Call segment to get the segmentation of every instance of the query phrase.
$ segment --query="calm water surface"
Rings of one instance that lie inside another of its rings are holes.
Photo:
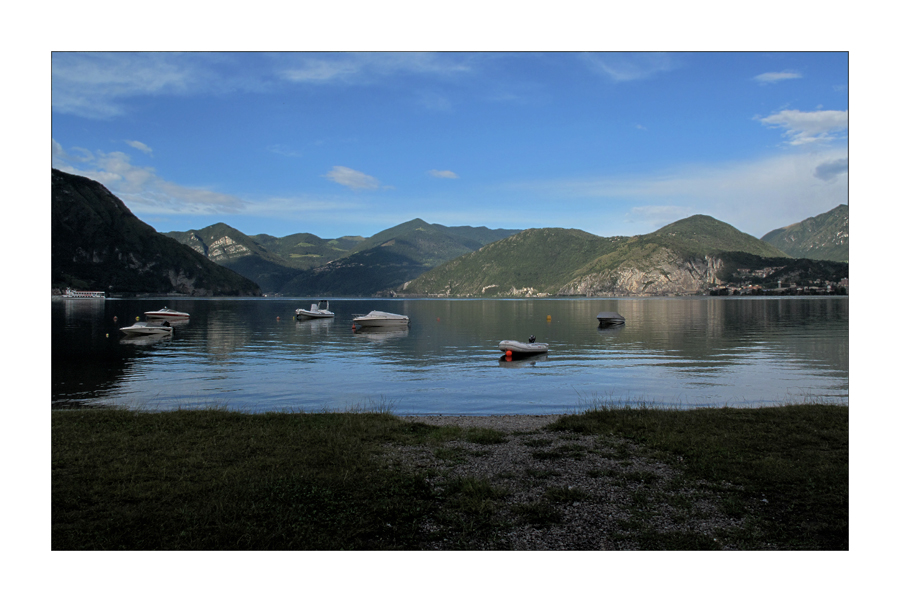
[[[52,403],[110,403],[151,409],[219,405],[252,412],[286,409],[337,410],[387,406],[396,414],[524,414],[567,413],[595,402],[653,402],[684,407],[761,405],[814,399],[849,402],[849,302],[847,297],[713,298],[467,300],[332,299],[335,320],[294,321],[294,310],[316,301],[303,299],[205,299],[53,300],[52,307]],[[173,338],[151,343],[124,339],[117,330],[164,306],[191,313],[189,323],[176,326]],[[354,333],[351,315],[374,309],[410,315],[410,328],[398,331]],[[511,363],[501,359],[500,339],[527,340],[531,334],[551,345],[548,356]],[[623,327],[599,329],[595,317],[599,311],[617,311],[628,320]]]

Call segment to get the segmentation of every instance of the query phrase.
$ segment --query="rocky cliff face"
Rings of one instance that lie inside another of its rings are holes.
[[[212,260],[218,263],[227,259],[234,259],[250,255],[252,251],[244,245],[227,236],[224,236],[212,242],[209,246],[207,252],[207,256]]]
[[[659,262],[650,267],[639,267],[635,265],[624,265],[615,269],[592,273],[577,278],[564,286],[557,294],[564,295],[608,296],[633,296],[683,294],[692,294],[705,291],[711,286],[720,284],[716,275],[723,265],[722,260],[715,257],[692,258],[688,260],[679,259],[675,254],[667,250],[658,257]]]

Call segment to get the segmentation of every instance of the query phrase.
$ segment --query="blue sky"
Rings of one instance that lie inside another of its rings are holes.
[[[689,215],[708,214],[756,236],[848,203],[848,54],[844,52],[600,53],[563,52],[313,53],[107,53],[53,52],[52,57],[52,166],[96,179],[121,198],[138,217],[160,231],[197,229],[222,221],[248,234],[286,235],[305,231],[327,238],[366,235],[417,217],[433,223],[513,228],[546,227],[579,228],[602,236],[644,234]]]

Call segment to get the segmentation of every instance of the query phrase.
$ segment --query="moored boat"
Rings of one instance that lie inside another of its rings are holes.
[[[401,326],[407,326],[409,322],[409,316],[374,310],[366,314],[354,314],[353,322],[356,326],[373,327],[383,327],[388,326],[392,327]]]
[[[607,326],[625,324],[625,318],[616,312],[599,312],[597,318],[600,326]]]
[[[80,291],[67,288],[62,296],[68,299],[105,299],[105,291]]]
[[[125,336],[130,337],[161,336],[171,336],[174,329],[170,326],[160,325],[154,325],[138,322],[131,326],[127,327],[123,327],[119,329]]]
[[[311,306],[309,310],[299,308],[295,310],[295,315],[297,319],[309,319],[330,318],[334,318],[335,314],[328,309],[328,301],[322,299],[318,304],[314,303]]]
[[[525,343],[513,340],[502,340],[499,345],[500,349],[505,352],[506,356],[540,354],[549,352],[549,344],[532,342]]]
[[[154,319],[185,319],[190,317],[189,313],[173,310],[166,307],[159,310],[144,312],[145,316]]]

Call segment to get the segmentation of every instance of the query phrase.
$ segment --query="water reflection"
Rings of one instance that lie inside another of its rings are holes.
[[[502,368],[512,368],[535,367],[540,362],[544,362],[548,361],[548,354],[535,355],[537,356],[519,358],[506,356],[501,356],[499,360],[499,366]]]
[[[528,411],[564,411],[572,409],[572,399],[606,394],[709,404],[780,401],[791,394],[847,397],[849,353],[849,304],[846,298],[770,299],[677,298],[673,299],[398,300],[331,299],[332,320],[294,321],[298,299],[241,299],[179,300],[169,303],[192,317],[178,325],[171,340],[157,344],[123,343],[117,329],[127,317],[158,308],[159,300],[83,300],[53,303],[52,342],[53,350],[52,393],[53,401],[87,399],[152,399],[154,403],[202,401],[274,409],[285,407],[340,407],[383,396],[400,401],[395,411],[493,412],[510,413],[524,411],[512,398],[536,400]],[[498,343],[504,339],[527,340],[530,335],[550,345],[551,354],[512,362],[498,361]],[[376,309],[410,316],[410,327],[352,329],[352,315]],[[625,317],[627,323],[600,329],[595,316],[602,311],[614,311]],[[529,368],[509,379],[494,367]]]

